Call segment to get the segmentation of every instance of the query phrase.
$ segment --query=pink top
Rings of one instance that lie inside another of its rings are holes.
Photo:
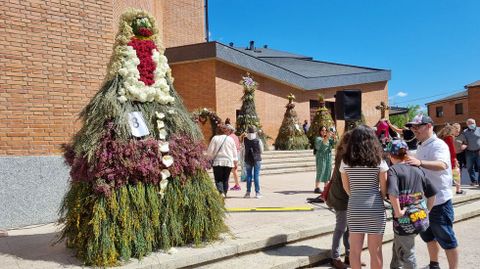
[[[233,133],[229,135],[234,141],[236,146],[237,152],[240,152],[241,148],[240,141],[239,143],[239,138]]]
[[[376,135],[379,136],[383,133],[384,133],[384,136],[387,137],[389,136],[389,127],[387,122],[382,120],[378,122],[377,126]]]

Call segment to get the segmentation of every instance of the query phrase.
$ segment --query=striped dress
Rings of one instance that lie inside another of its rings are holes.
[[[347,221],[350,232],[356,233],[379,234],[383,234],[384,232],[386,221],[386,216],[385,209],[379,188],[379,172],[385,172],[388,170],[388,166],[385,161],[382,160],[381,164],[377,167],[350,167],[342,161],[339,171],[348,175],[350,190],[350,194],[347,211]]]

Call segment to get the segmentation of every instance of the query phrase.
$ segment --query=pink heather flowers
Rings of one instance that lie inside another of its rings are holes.
[[[188,176],[192,176],[200,170],[204,170],[210,167],[207,159],[204,155],[205,147],[202,142],[193,142],[188,136],[180,134],[175,134],[170,137],[169,142],[169,153],[174,159],[173,165],[167,168],[162,162],[163,155],[160,151],[159,140],[151,138],[140,140],[133,139],[128,141],[115,140],[114,127],[112,123],[106,123],[106,131],[96,152],[96,163],[89,164],[83,156],[75,155],[72,147],[68,145],[63,145],[65,161],[71,166],[70,175],[73,181],[91,182],[95,191],[108,196],[114,188],[118,188],[127,184],[135,184],[139,182],[154,184],[158,184],[162,178],[162,169],[169,169],[172,178],[179,180],[183,183],[187,180]]]

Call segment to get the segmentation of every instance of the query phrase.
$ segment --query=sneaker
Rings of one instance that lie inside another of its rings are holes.
[[[472,183],[471,181],[470,186],[476,186],[479,184],[475,181],[473,182]]]
[[[242,188],[238,185],[233,186],[235,187],[230,188],[231,191],[240,191],[241,189]]]
[[[255,198],[258,199],[262,198],[263,196],[262,197],[261,193],[256,193]]]
[[[250,192],[246,192],[244,196],[244,198],[250,198]]]
[[[321,188],[315,188],[314,190],[314,194],[315,193],[319,194],[323,192],[319,189]]]

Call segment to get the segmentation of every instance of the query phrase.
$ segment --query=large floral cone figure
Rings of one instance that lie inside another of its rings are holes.
[[[322,126],[326,126],[327,130],[334,127],[334,122],[331,115],[329,110],[326,108],[324,99],[323,95],[319,94],[319,107],[316,112],[314,118],[311,123],[311,125],[307,133],[308,138],[313,149],[313,147],[315,139],[315,137],[319,136],[319,131]]]
[[[120,17],[120,27],[108,69],[107,77],[100,90],[82,112],[83,127],[75,136],[72,143],[64,146],[66,162],[71,166],[71,186],[63,201],[60,221],[64,226],[62,237],[69,247],[75,248],[78,256],[87,264],[102,266],[116,265],[121,260],[127,260],[131,257],[140,258],[157,249],[168,249],[173,246],[191,243],[198,244],[204,241],[215,240],[224,229],[224,206],[206,171],[210,164],[203,154],[202,136],[173,87],[168,63],[158,40],[158,33],[154,18],[145,12],[137,10],[129,10]]]
[[[242,97],[242,104],[239,115],[236,122],[236,134],[239,136],[244,133],[247,133],[248,126],[255,126],[259,137],[262,141],[263,145],[267,146],[266,141],[266,134],[263,132],[259,117],[258,116],[256,111],[255,98],[255,92],[258,86],[257,82],[253,80],[253,79],[248,72],[242,79],[240,83],[243,87],[244,93]]]
[[[280,127],[279,132],[275,141],[275,150],[298,150],[307,149],[309,146],[309,142],[307,137],[298,121],[297,114],[294,108],[295,106],[292,100],[295,100],[295,97],[291,92],[287,97],[289,101],[286,107],[286,111],[284,115],[284,118]]]

